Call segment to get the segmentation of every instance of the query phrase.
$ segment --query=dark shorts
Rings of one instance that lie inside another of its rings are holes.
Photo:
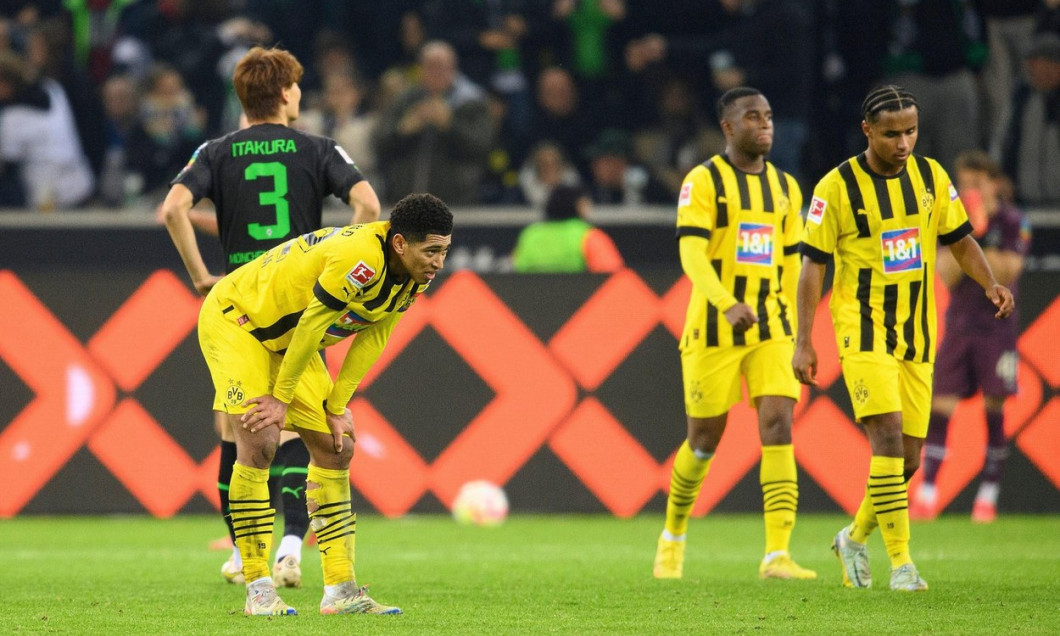
[[[1014,339],[984,332],[963,332],[957,329],[949,329],[946,333],[936,357],[934,380],[934,395],[957,395],[963,398],[969,397],[981,390],[985,396],[1002,397],[1015,394],[1017,390],[1017,376],[1018,358]]]

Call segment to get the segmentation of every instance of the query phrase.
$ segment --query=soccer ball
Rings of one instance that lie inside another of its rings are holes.
[[[507,498],[503,490],[494,483],[484,480],[477,480],[463,484],[452,504],[452,513],[455,520],[462,524],[482,526],[498,526],[506,519],[509,507]]]

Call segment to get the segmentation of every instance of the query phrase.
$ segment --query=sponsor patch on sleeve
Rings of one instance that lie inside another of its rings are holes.
[[[958,193],[956,189],[951,182],[948,187],[949,196],[951,201],[955,201],[958,197]]]
[[[816,196],[814,196],[811,201],[808,211],[807,220],[816,224],[820,224],[822,220],[828,204],[822,199]]]
[[[345,280],[358,289],[362,289],[375,275],[377,272],[363,261],[359,261],[357,265],[348,273],[345,276]]]
[[[691,204],[691,197],[693,184],[690,182],[682,185],[679,197],[678,207],[685,207]]]

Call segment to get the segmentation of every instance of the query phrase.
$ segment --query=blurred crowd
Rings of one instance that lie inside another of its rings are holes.
[[[902,84],[916,94],[922,111],[917,152],[937,158],[950,171],[959,152],[988,149],[1012,180],[1011,198],[1028,207],[1060,207],[1060,0],[0,0],[0,208],[46,210],[154,205],[199,144],[237,128],[241,112],[230,81],[234,64],[254,44],[290,49],[304,65],[302,115],[294,126],[338,140],[389,204],[411,191],[430,191],[453,205],[543,205],[556,184],[580,186],[598,204],[672,204],[687,171],[724,147],[712,105],[719,94],[739,84],[762,89],[774,109],[775,141],[770,159],[809,189],[826,171],[865,146],[858,126],[862,97],[881,81]]]

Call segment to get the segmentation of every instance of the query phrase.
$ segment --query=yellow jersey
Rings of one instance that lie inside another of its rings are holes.
[[[360,225],[324,228],[292,239],[269,250],[251,262],[224,277],[209,294],[222,306],[222,311],[271,351],[284,355],[273,393],[279,399],[289,402],[300,375],[308,360],[315,352],[354,334],[358,334],[342,366],[333,395],[346,399],[328,411],[341,412],[362,378],[380,354],[396,322],[429,284],[418,285],[409,277],[397,278],[389,268],[386,238],[390,223],[382,221]]]
[[[696,236],[706,239],[707,256],[721,284],[737,301],[749,304],[758,314],[758,324],[745,332],[736,334],[722,313],[729,307],[720,308],[708,301],[706,292],[694,284],[687,311],[682,346],[741,346],[769,340],[793,338],[795,319],[794,301],[795,290],[782,289],[784,257],[796,254],[802,231],[801,208],[803,194],[794,178],[767,162],[761,174],[747,173],[733,166],[722,153],[691,170],[683,182],[677,208],[677,237]],[[798,267],[798,259],[793,259],[792,267]]]
[[[821,265],[834,255],[835,267],[830,307],[840,354],[857,351],[885,352],[905,361],[934,362],[936,341],[936,310],[933,285],[937,243],[952,244],[972,231],[965,209],[947,173],[935,160],[912,154],[899,174],[888,178],[872,172],[863,153],[832,169],[817,185],[808,209],[801,253]]]

